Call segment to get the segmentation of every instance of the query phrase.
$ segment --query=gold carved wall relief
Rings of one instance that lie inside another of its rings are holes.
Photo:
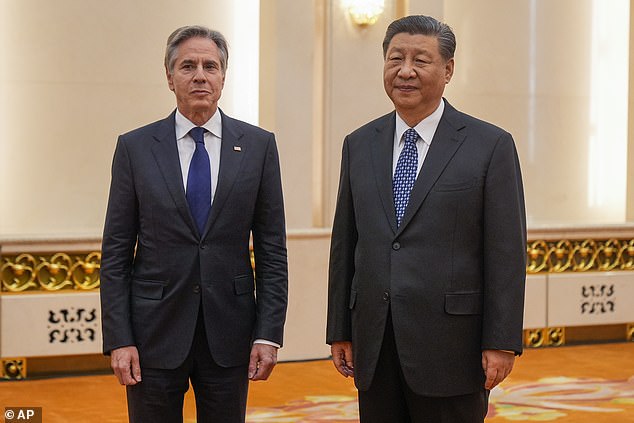
[[[590,239],[584,240],[561,240],[553,241],[537,240],[529,242],[527,246],[527,274],[534,274],[544,272],[558,273],[568,271],[580,272],[591,271],[634,270],[634,240],[625,240],[611,239],[598,241]]]
[[[39,255],[24,253],[14,256],[3,257],[3,262],[0,268],[1,288],[2,292],[19,292],[37,290],[52,292],[68,289],[89,290],[98,288],[100,281],[99,276],[101,257],[101,252],[92,252],[87,254],[73,255],[61,252],[50,255]]]

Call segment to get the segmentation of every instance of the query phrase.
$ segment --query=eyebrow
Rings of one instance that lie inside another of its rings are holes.
[[[199,61],[191,58],[185,58],[180,62],[181,66],[183,64],[191,64],[196,63]],[[219,67],[220,67],[220,62],[216,60],[212,59],[208,59],[210,60],[205,60],[204,59],[203,64],[207,65],[209,64],[213,64]]]
[[[411,48],[414,52],[416,54],[430,54],[430,50],[426,48]],[[402,53],[406,50],[410,50],[410,48],[401,48],[396,46],[392,47],[388,50],[388,53],[393,52],[397,52]]]

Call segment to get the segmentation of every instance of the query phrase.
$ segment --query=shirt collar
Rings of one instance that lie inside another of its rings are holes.
[[[416,125],[414,128],[424,143],[430,146],[432,140],[441,118],[445,107],[443,98],[441,100],[436,110]],[[410,128],[404,121],[397,112],[396,115],[396,135],[400,146],[404,141],[402,137],[405,131]]]
[[[176,138],[177,140],[181,139],[187,135],[191,129],[197,126],[189,120],[177,109],[175,116],[175,124]],[[222,139],[222,120],[220,111],[217,108],[214,114],[202,127],[218,138]]]

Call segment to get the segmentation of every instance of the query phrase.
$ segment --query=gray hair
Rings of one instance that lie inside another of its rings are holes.
[[[228,46],[225,37],[219,32],[203,26],[185,26],[177,29],[168,37],[165,55],[165,68],[172,74],[178,52],[178,48],[180,44],[189,39],[199,37],[209,39],[215,43],[219,52],[221,69],[223,73],[226,73],[228,60]]]
[[[388,47],[392,39],[396,34],[403,33],[408,33],[412,35],[418,34],[437,37],[438,41],[440,54],[445,61],[453,59],[456,47],[456,41],[455,36],[451,28],[446,24],[441,22],[430,16],[418,15],[413,15],[404,17],[394,21],[388,26],[383,43],[383,56],[386,57]]]

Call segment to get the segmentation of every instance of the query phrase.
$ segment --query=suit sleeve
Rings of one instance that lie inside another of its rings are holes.
[[[495,349],[510,350],[520,354],[522,350],[522,337],[526,266],[526,223],[523,187],[519,161],[513,140],[509,133],[504,133],[499,139],[493,152],[485,180],[484,195],[484,297],[482,349]]]
[[[279,161],[277,149],[274,137],[271,133],[266,152],[262,177],[257,199],[252,230],[255,261],[257,311],[256,328],[254,338],[271,341],[279,345],[283,345],[283,334],[286,315],[288,291],[288,277],[285,220]]]
[[[138,205],[134,185],[132,168],[129,155],[125,144],[120,137],[115,151],[112,168],[112,177],[102,243],[101,282],[100,288],[103,338],[103,350],[106,355],[114,349],[135,344],[131,323],[130,308],[130,281],[138,228]]]
[[[326,342],[330,344],[340,341],[351,341],[351,311],[349,307],[350,297],[350,289],[355,271],[354,264],[354,253],[358,237],[356,227],[353,201],[350,180],[349,146],[347,137],[343,146],[339,187],[331,239],[328,290],[328,305]]]

